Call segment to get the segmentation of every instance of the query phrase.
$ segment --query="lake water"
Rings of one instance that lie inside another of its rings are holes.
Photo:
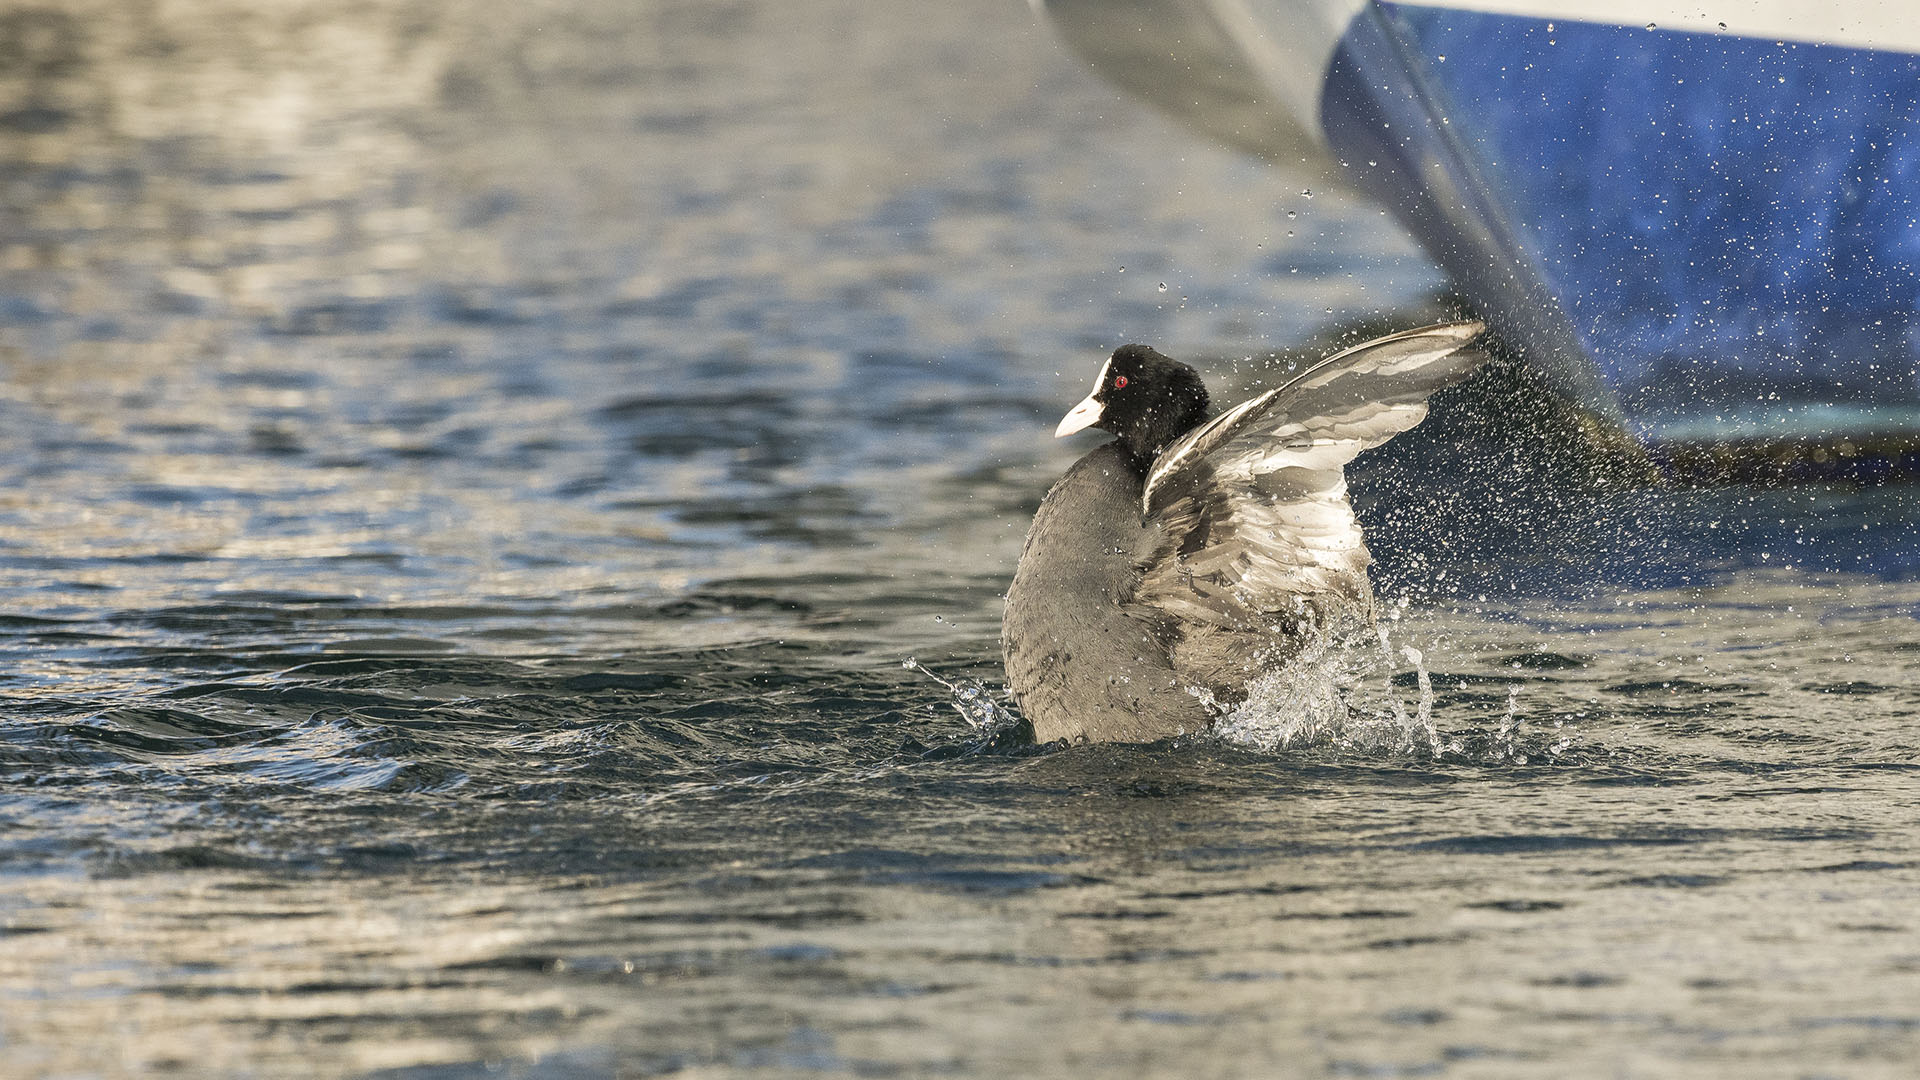
[[[518,7],[425,2],[152,5],[76,0],[0,9],[0,1072],[17,1077],[480,1076],[1912,1076],[1920,1049],[1920,502],[1908,486],[1673,489],[1570,461],[1554,437],[1514,430],[1497,380],[1443,402],[1419,436],[1355,469],[1397,660],[1365,678],[1412,716],[1429,680],[1435,740],[1383,717],[1310,729],[1269,698],[1221,738],[1150,747],[1031,748],[979,736],[927,674],[997,686],[999,600],[1044,487],[1094,441],[1048,438],[1107,350],[1140,339],[1246,386],[1275,377],[1267,354],[1355,326],[1412,326],[1439,313],[1440,276],[1374,208],[1205,145],[1105,88],[1060,51],[1023,5],[570,0]]]

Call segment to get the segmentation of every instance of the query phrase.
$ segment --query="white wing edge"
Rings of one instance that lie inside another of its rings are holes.
[[[1435,351],[1407,357],[1409,363],[1427,363],[1455,352],[1480,336],[1486,328],[1480,321],[1461,321],[1420,327],[1371,339],[1321,359],[1276,389],[1262,393],[1208,421],[1175,442],[1159,455],[1146,477],[1140,506],[1143,516],[1149,513],[1153,496],[1163,482],[1231,437],[1237,428],[1260,417],[1291,392],[1315,377],[1379,347],[1421,337],[1435,337]]]

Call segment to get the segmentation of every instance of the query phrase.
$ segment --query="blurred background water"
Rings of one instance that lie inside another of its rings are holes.
[[[1078,451],[1046,437],[1107,350],[1146,340],[1238,386],[1271,381],[1276,350],[1447,312],[1441,277],[1375,208],[1205,145],[1107,90],[1060,51],[1023,4],[559,0],[529,5],[75,1],[0,7],[0,1073],[10,1076],[1284,1075],[1905,1075],[1920,1052],[1918,507],[1909,488],[1763,487],[1683,491],[1567,463],[1555,435],[1515,429],[1509,391],[1492,382],[1442,405],[1420,439],[1357,470],[1395,644],[1424,651],[1446,749],[1437,756],[1328,735],[1282,751],[1212,739],[1173,747],[1021,748],[982,741],[906,658],[995,685],[999,600],[1038,496]]]

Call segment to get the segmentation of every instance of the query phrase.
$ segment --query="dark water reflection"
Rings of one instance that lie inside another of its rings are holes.
[[[1586,490],[1551,434],[1490,436],[1513,411],[1497,385],[1443,407],[1425,439],[1359,475],[1388,598],[1410,600],[1394,639],[1425,651],[1451,752],[1438,759],[1318,745],[1281,756],[1223,744],[1055,751],[983,746],[902,658],[994,679],[999,597],[1038,495],[1074,452],[1044,438],[1100,353],[1134,338],[1201,359],[1230,383],[1271,374],[1241,358],[1361,319],[1422,319],[1438,278],[1371,209],[1199,146],[1076,71],[1017,6],[574,2],[534,10],[432,3],[5,6],[0,17],[0,1072],[10,1076],[843,1074],[1434,1075],[1894,1074],[1920,1050],[1916,803],[1914,501],[1904,489]]]

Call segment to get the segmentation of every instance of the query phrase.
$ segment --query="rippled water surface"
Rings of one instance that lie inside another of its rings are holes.
[[[1907,1076],[1920,1056],[1920,504],[1909,487],[1670,490],[1566,461],[1554,436],[1509,432],[1509,389],[1490,379],[1441,405],[1421,436],[1356,470],[1397,651],[1373,688],[1413,711],[1426,676],[1439,749],[1381,721],[1304,731],[1279,700],[1256,701],[1232,741],[1058,750],[982,738],[927,674],[997,683],[999,597],[1041,492],[1080,449],[1046,438],[1106,349],[1146,339],[1238,385],[1271,380],[1268,352],[1361,323],[1407,325],[1434,315],[1439,276],[1372,208],[1209,148],[1106,90],[1059,52],[1021,4],[601,3],[124,4],[0,7],[0,1072],[10,1077],[863,1075],[1418,1076]]]

